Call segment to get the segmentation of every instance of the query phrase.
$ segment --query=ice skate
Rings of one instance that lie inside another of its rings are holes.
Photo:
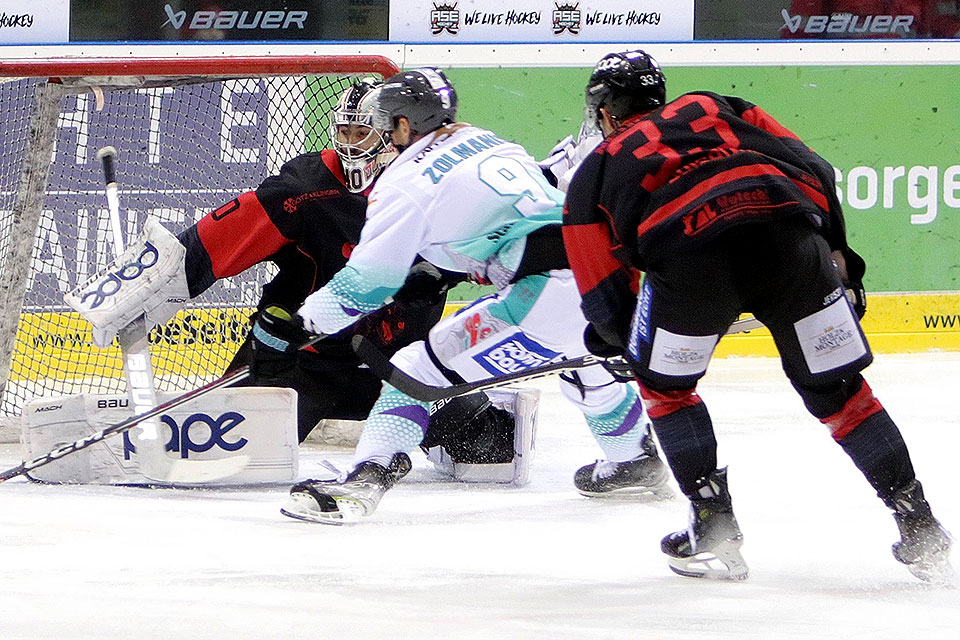
[[[396,453],[388,467],[369,461],[362,462],[343,479],[326,481],[308,480],[291,487],[289,500],[281,509],[281,513],[295,519],[334,525],[355,522],[361,518],[373,514],[383,494],[410,471],[412,464],[406,453]]]
[[[661,549],[668,557],[668,566],[677,574],[690,577],[729,580],[742,580],[748,578],[748,568],[739,550],[742,544],[743,538],[734,514],[727,486],[725,467],[714,472],[702,480],[698,491],[691,497],[691,515],[688,529],[670,534],[661,541]]]
[[[584,496],[593,497],[651,495],[661,498],[671,498],[673,493],[667,484],[668,474],[666,467],[658,456],[655,444],[649,436],[642,441],[643,453],[634,459],[623,462],[615,462],[603,460],[582,467],[575,473],[574,483],[578,491]]]
[[[895,558],[906,566],[912,574],[923,581],[941,585],[955,584],[956,576],[949,562],[949,555],[952,542],[951,536],[933,516],[929,505],[923,495],[922,485],[915,480],[894,495],[890,505],[894,510],[894,517],[901,535],[901,540],[892,545],[892,551]]]

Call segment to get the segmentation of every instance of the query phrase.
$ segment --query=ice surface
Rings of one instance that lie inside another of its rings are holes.
[[[745,539],[743,552],[752,572],[746,583],[705,582],[673,575],[658,550],[661,536],[686,524],[686,503],[589,499],[578,496],[572,486],[573,471],[599,454],[580,416],[561,398],[552,380],[538,382],[544,393],[531,484],[522,488],[444,482],[418,452],[413,473],[386,495],[377,513],[355,526],[337,527],[293,521],[278,514],[287,486],[233,491],[186,491],[101,487],[39,486],[19,479],[0,485],[0,640],[92,639],[503,638],[695,638],[707,640],[765,638],[960,638],[960,590],[936,589],[917,581],[890,554],[889,546],[897,537],[895,523],[857,470],[804,408],[773,359],[717,359],[699,389],[715,419],[721,464],[729,464],[731,492]],[[881,356],[865,375],[903,432],[934,511],[947,527],[960,532],[960,501],[956,487],[960,434],[958,394],[960,354]],[[304,475],[319,471],[322,457],[344,467],[350,459],[349,451],[306,448],[301,459]],[[18,448],[8,444],[0,453],[4,469],[19,462]]]

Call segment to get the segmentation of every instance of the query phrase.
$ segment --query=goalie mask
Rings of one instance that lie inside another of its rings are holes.
[[[364,78],[353,85],[342,94],[330,117],[330,136],[335,150],[340,160],[348,189],[354,193],[360,193],[370,186],[383,170],[396,156],[396,152],[384,131],[373,127],[373,115],[380,88],[379,82],[372,78]]]

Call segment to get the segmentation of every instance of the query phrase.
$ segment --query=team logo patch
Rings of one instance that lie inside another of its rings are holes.
[[[553,28],[554,35],[559,35],[566,31],[574,35],[578,35],[581,29],[581,12],[578,8],[579,2],[574,4],[564,3],[566,4],[555,3],[555,9],[552,16]]]
[[[449,4],[439,4],[434,3],[434,8],[430,12],[430,26],[432,35],[439,35],[445,31],[452,35],[457,35],[460,28],[460,13],[457,7],[457,3]]]
[[[801,349],[811,373],[819,373],[842,367],[856,361],[868,353],[867,348],[862,338],[851,308],[845,299],[837,299],[831,305],[796,322],[794,326]]]
[[[746,215],[754,214],[764,210],[793,203],[773,203],[769,193],[764,187],[751,190],[743,190],[720,196],[705,203],[683,216],[684,233],[688,236],[694,236],[704,231],[719,219],[729,220]]]
[[[477,363],[492,375],[499,375],[518,372],[549,363],[558,358],[560,354],[549,349],[532,340],[520,332],[489,348],[472,356]]]
[[[668,376],[684,377],[689,376],[699,376],[705,372],[714,349],[719,339],[719,335],[691,336],[675,334],[658,327],[655,332],[651,351],[649,367],[651,371]]]

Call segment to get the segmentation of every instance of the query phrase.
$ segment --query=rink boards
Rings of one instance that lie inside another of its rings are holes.
[[[24,314],[18,330],[18,356],[14,359],[11,380],[30,380],[51,376],[50,366],[56,366],[57,376],[80,377],[95,375],[123,377],[119,351],[115,346],[101,350],[93,345],[88,324],[76,314],[63,312]],[[881,353],[905,353],[935,350],[960,351],[960,293],[925,293],[921,294],[875,294],[868,296],[868,313],[862,322],[874,351]],[[150,338],[156,368],[177,376],[189,376],[224,369],[246,334],[251,307],[183,310],[166,326],[151,331]],[[775,348],[768,332],[764,329],[726,337],[717,347],[716,356],[774,356]],[[447,305],[448,314],[463,307],[466,302],[454,302]],[[23,366],[24,361],[34,363],[30,368]]]

